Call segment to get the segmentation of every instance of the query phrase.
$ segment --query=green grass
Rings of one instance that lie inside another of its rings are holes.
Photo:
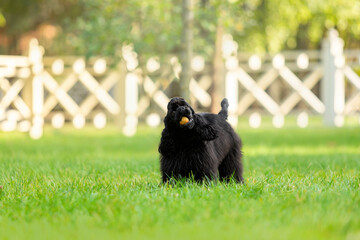
[[[160,136],[160,129],[141,128],[135,137],[127,138],[110,128],[100,131],[88,128],[80,131],[70,128],[59,131],[46,129],[44,138],[34,141],[19,133],[0,133],[0,185],[4,187],[0,192],[0,239],[76,239],[116,239],[273,239],[360,239],[360,127],[350,127],[339,129],[314,128],[302,129],[288,127],[280,130],[268,128],[254,130],[242,128],[238,130],[244,142],[244,160],[246,185],[222,184],[199,185],[195,183],[185,183],[174,186],[159,186],[160,178],[157,148]]]

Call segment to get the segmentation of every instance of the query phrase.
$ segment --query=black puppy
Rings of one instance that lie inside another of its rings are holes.
[[[165,127],[162,132],[161,141],[159,146],[162,180],[165,184],[172,178],[177,179],[193,177],[197,181],[201,181],[205,179],[219,179],[227,182],[232,178],[238,182],[243,182],[243,178],[242,174],[243,170],[242,163],[241,140],[226,120],[228,115],[228,102],[225,98],[221,103],[222,110],[217,114],[205,113],[195,113],[189,104],[182,98],[175,97],[171,99],[167,107],[168,111],[164,121]]]

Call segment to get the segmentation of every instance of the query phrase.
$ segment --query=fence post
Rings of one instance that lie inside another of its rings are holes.
[[[39,139],[43,134],[43,128],[44,120],[42,115],[43,111],[44,92],[43,85],[43,74],[44,66],[43,61],[44,47],[40,46],[37,39],[32,39],[29,44],[29,59],[32,65],[33,78],[31,84],[31,102],[32,118],[32,122],[30,132],[30,137],[34,139]]]
[[[229,110],[229,117],[228,117],[230,124],[234,127],[236,127],[238,123],[238,113],[239,91],[237,74],[237,70],[239,66],[239,62],[237,54],[238,54],[238,45],[233,39],[231,35],[227,34],[222,36],[222,41],[221,39],[222,44],[221,49],[223,58],[225,59],[225,69],[224,67],[225,73],[225,96],[228,100],[229,104],[228,112]]]
[[[139,76],[135,72],[131,72],[126,75],[125,82],[125,116],[126,114],[125,121],[125,125],[123,129],[123,133],[128,136],[131,136],[135,134],[137,129],[138,122],[138,118],[137,114],[138,110],[138,88]]]
[[[226,72],[225,83],[225,96],[228,100],[229,104],[228,112],[229,110],[229,116],[228,118],[230,123],[233,127],[237,127],[238,121],[238,101],[239,96],[238,90],[239,92],[238,85],[238,81],[237,77],[236,70],[238,66],[238,61],[237,57],[228,57],[230,58],[226,59],[226,65],[225,63],[227,74]]]
[[[119,81],[116,86],[115,90],[115,94],[116,100],[120,106],[120,112],[117,118],[117,125],[122,129],[123,133],[127,136],[133,136],[136,132],[138,121],[137,113],[138,101],[138,75],[135,70],[130,72],[126,64],[126,60],[122,59],[118,66],[119,76]]]
[[[329,126],[342,126],[343,124],[344,118],[343,114],[345,102],[345,91],[344,76],[343,72],[341,68],[344,66],[345,60],[343,53],[344,41],[338,36],[338,32],[334,29],[330,29],[328,33],[328,37],[323,40],[322,47],[322,62],[324,71],[324,75],[323,79],[321,83],[321,94],[323,102],[325,106],[325,111],[323,117],[324,125]]]
[[[116,67],[118,81],[115,86],[115,99],[117,103],[118,103],[120,107],[120,111],[119,112],[115,117],[115,122],[117,126],[121,129],[124,127],[126,114],[125,113],[125,80],[127,72],[126,66],[124,61],[122,58],[119,63]]]
[[[238,106],[238,80],[236,79],[236,75],[233,71],[228,71],[225,82],[226,88],[225,93],[227,100],[228,98],[229,106],[228,110],[229,112],[229,120],[230,124],[234,127],[236,127],[238,123],[238,116],[237,112]]]

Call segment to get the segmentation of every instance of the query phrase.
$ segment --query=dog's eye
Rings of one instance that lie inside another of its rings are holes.
[[[178,105],[173,105],[171,108],[171,110],[176,111],[178,107]]]

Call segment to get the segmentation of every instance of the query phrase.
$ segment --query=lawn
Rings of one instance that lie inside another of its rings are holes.
[[[269,239],[360,239],[360,127],[347,127],[340,129],[329,129],[316,127],[301,129],[289,127],[282,129],[263,128],[256,130],[241,128],[237,129],[244,142],[244,174],[246,185],[216,183],[208,185],[185,183],[174,186],[161,186],[157,148],[161,129],[140,128],[136,136],[129,139],[110,127],[102,131],[89,128],[82,130],[68,128],[58,131],[46,129],[44,138],[35,141],[20,133],[0,133],[0,229],[0,239],[74,239],[78,238],[87,239]]]

